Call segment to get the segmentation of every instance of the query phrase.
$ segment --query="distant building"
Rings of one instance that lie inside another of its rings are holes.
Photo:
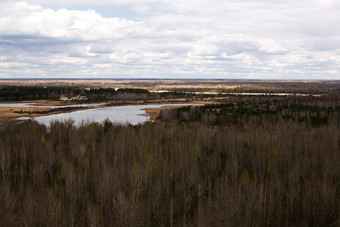
[[[87,97],[86,96],[76,95],[78,96],[69,97],[61,95],[59,99],[61,101],[76,101],[74,100],[78,101],[82,101],[87,100]]]

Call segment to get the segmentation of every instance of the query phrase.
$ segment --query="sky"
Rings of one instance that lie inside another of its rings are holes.
[[[22,1],[0,0],[0,79],[7,78],[150,78],[203,79],[295,79],[302,80],[309,79],[340,80],[340,0],[171,0],[28,0]]]

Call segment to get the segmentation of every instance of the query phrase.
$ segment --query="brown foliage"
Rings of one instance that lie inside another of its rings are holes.
[[[340,208],[340,128],[332,123],[314,128],[290,121],[276,124],[265,124],[261,128],[251,123],[241,126],[213,126],[197,122],[189,123],[147,123],[138,126],[126,125],[111,125],[105,129],[103,124],[93,123],[75,127],[71,121],[65,122],[53,122],[49,128],[34,122],[0,125],[0,226],[58,226],[63,225],[90,226],[259,226],[326,225],[338,225]]]

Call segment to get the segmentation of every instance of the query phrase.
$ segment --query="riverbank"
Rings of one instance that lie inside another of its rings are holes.
[[[181,107],[183,107],[183,103],[182,105],[173,105],[172,103],[172,106],[164,106],[156,108],[147,108],[143,109],[150,118],[151,122],[152,121],[156,120],[162,110],[167,109],[173,109]],[[200,100],[202,101],[194,101],[190,103],[187,103],[194,106],[197,105],[214,104],[218,102],[208,101]]]
[[[8,103],[9,105],[12,104],[18,105],[22,104],[25,106],[15,107],[0,107],[0,122],[16,121],[18,118],[25,117],[31,118],[71,112],[82,110],[104,107],[134,105],[162,104],[167,104],[172,105],[177,104],[181,104],[181,106],[186,103],[191,105],[194,104],[207,104],[216,103],[217,100],[206,99],[196,100],[181,98],[175,99],[168,99],[146,100],[124,101],[113,101],[102,103],[85,103],[75,102],[53,101],[48,100],[26,101],[22,102]],[[162,109],[171,108],[176,108],[180,106],[165,106],[158,108],[146,108],[145,110],[147,115],[149,115],[151,120],[155,120],[159,114]]]
[[[0,107],[0,122],[16,121],[19,117],[27,117],[31,118],[50,115],[54,114],[65,113],[79,110],[95,108],[103,106],[99,105],[95,106],[88,105],[90,106],[80,106],[83,104],[78,103],[66,102],[62,101],[40,100],[36,100],[32,101],[12,102],[2,103],[0,104],[8,104],[8,107]],[[24,106],[15,106],[21,104]],[[11,106],[12,103],[14,106]]]
[[[18,119],[16,118],[25,117],[33,118],[35,117],[46,116],[56,114],[71,112],[81,110],[87,109],[98,108],[97,106],[79,107],[66,107],[56,108],[46,107],[42,107],[38,106],[40,107],[0,107],[0,122],[15,121]]]

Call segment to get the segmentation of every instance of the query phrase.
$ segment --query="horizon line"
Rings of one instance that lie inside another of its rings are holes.
[[[325,81],[340,82],[340,79],[253,79],[241,78],[237,79],[233,78],[225,79],[227,78],[215,78],[211,79],[205,78],[0,78],[0,81],[4,81],[8,80],[10,81],[14,81],[37,80],[35,81],[42,80],[48,81],[59,80],[59,81],[64,80],[70,81],[81,80],[85,81],[88,80],[90,81],[101,80],[124,81],[125,80],[137,81],[148,80],[162,81],[163,80],[167,81],[170,80],[184,81],[188,80],[195,81],[317,81]]]

